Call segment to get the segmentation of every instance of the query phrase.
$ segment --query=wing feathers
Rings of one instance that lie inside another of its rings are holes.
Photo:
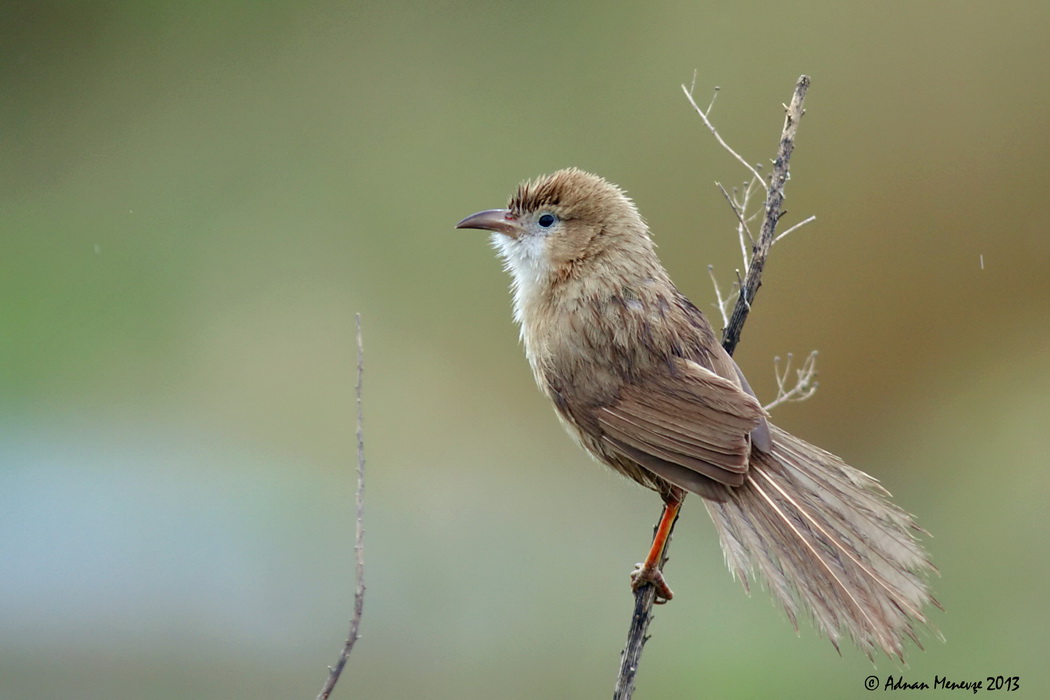
[[[751,444],[748,434],[765,419],[765,412],[754,398],[734,383],[689,360],[679,359],[664,378],[648,378],[645,387],[630,385],[624,388],[615,403],[597,408],[595,416],[608,444],[667,480],[683,488],[709,496],[718,491],[706,479],[732,486],[743,485],[747,471]]]
[[[718,463],[724,463],[724,468],[743,473],[747,468],[747,458],[740,454],[740,447],[747,442],[741,433],[732,444],[727,444],[722,436],[708,429],[689,432],[688,428],[671,421],[661,421],[661,416],[649,412],[644,415],[633,414],[626,411],[602,408],[598,419],[610,434],[626,435],[618,438],[632,443],[632,436],[643,443],[640,447],[647,443],[655,447],[706,460],[714,460]],[[699,438],[700,433],[705,439]]]
[[[605,436],[604,440],[622,454],[627,456],[653,473],[670,483],[689,492],[696,493],[706,500],[722,502],[729,498],[729,486],[707,477],[698,471],[659,458]],[[745,475],[733,475],[727,472],[724,477],[728,480],[735,477],[743,481]]]
[[[675,447],[660,436],[650,433],[643,428],[608,414],[611,421],[600,419],[607,438],[613,445],[629,447],[642,454],[679,465],[722,483],[742,484],[747,467],[746,461],[742,464],[733,464],[731,469],[725,465],[728,459],[733,459],[734,455],[723,455],[708,452],[709,458],[698,458],[692,455],[699,454],[702,448],[687,447],[683,449]],[[648,467],[648,462],[642,462]]]

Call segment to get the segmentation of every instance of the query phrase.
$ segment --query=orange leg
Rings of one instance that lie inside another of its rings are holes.
[[[656,604],[662,604],[673,598],[673,593],[668,586],[660,569],[660,564],[674,524],[678,516],[682,501],[679,497],[678,499],[666,500],[661,518],[655,532],[652,544],[646,559],[631,573],[632,589],[636,590],[642,586],[651,583],[656,589]]]

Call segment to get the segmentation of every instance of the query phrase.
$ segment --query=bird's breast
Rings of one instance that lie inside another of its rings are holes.
[[[634,381],[657,366],[666,366],[670,358],[681,353],[681,341],[670,326],[667,315],[670,305],[658,295],[642,295],[637,289],[620,286],[583,294],[552,296],[523,306],[522,335],[528,359],[539,387],[554,400],[552,386],[571,400],[597,405],[615,400],[622,384]]]

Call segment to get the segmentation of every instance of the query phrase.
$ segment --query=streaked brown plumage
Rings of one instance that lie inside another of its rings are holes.
[[[914,625],[927,623],[922,608],[933,602],[924,578],[934,569],[913,534],[921,531],[908,514],[896,507],[875,480],[842,460],[773,426],[734,361],[723,349],[705,316],[677,290],[659,261],[647,227],[631,201],[618,187],[584,171],[569,168],[521,185],[506,210],[488,210],[464,219],[457,227],[487,229],[513,280],[514,311],[537,384],[552,401],[566,430],[597,460],[659,493],[675,512],[686,491],[701,495],[716,526],[729,568],[747,587],[757,572],[796,624],[800,609],[807,609],[836,647],[844,631],[870,656],[875,647],[901,658],[904,637],[916,638]]]

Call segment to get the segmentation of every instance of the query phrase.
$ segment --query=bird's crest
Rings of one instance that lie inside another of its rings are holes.
[[[521,183],[509,203],[509,208],[515,216],[544,209],[556,210],[564,218],[578,218],[601,221],[612,212],[622,213],[625,207],[636,213],[633,203],[619,187],[594,174],[575,168],[568,168]]]

